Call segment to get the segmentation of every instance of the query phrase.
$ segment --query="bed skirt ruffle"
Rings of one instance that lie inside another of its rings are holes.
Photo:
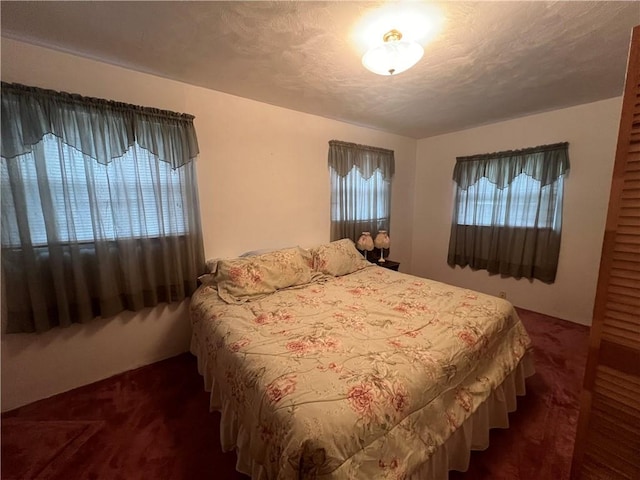
[[[476,410],[451,436],[443,445],[436,450],[429,460],[420,467],[410,476],[410,480],[437,480],[446,479],[450,470],[465,472],[469,466],[471,450],[484,450],[489,447],[489,431],[493,428],[509,428],[508,414],[517,409],[517,396],[524,396],[526,392],[525,385],[525,379],[535,373],[531,351],[527,352],[516,368],[490,395]]]
[[[413,480],[439,480],[447,478],[450,470],[465,472],[469,466],[471,450],[485,450],[489,445],[489,433],[491,428],[508,428],[509,424],[508,414],[517,409],[517,396],[525,395],[525,379],[535,373],[531,352],[527,352],[518,365],[476,410],[427,461],[418,468],[409,478]],[[254,480],[268,480],[265,471],[260,463],[256,461],[252,452],[260,451],[260,446],[252,443],[261,441],[257,438],[252,438],[238,418],[229,401],[225,401],[208,365],[208,356],[205,351],[200,352],[198,343],[192,341],[191,352],[197,357],[199,373],[203,376],[206,391],[210,393],[210,411],[218,410],[221,414],[220,429],[221,444],[224,451],[235,450],[237,457],[236,470],[249,476]]]

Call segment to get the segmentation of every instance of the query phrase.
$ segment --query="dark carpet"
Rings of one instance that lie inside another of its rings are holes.
[[[25,406],[2,415],[1,452],[2,479],[127,479],[220,479],[231,480],[248,478],[235,471],[235,453],[222,453],[219,438],[219,414],[208,411],[208,394],[204,392],[202,378],[198,375],[195,358],[188,353],[141,368]],[[527,396],[519,398],[518,410],[510,415],[511,427],[507,430],[491,430],[491,446],[485,452],[473,452],[469,470],[465,473],[451,472],[450,479],[507,480],[568,480],[578,412],[578,401],[584,370],[589,328],[528,311],[518,310],[533,340],[537,374],[527,380]]]

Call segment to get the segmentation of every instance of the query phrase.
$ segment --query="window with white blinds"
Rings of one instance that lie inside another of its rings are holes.
[[[125,238],[151,238],[160,236],[184,234],[186,230],[185,217],[181,186],[180,170],[171,168],[169,162],[157,162],[151,153],[135,144],[122,156],[106,164],[99,163],[83,154],[73,147],[58,141],[53,134],[43,136],[43,141],[34,146],[33,153],[24,155],[16,159],[25,190],[26,206],[31,244],[35,246],[51,244],[53,237],[58,242],[84,242],[97,240],[113,240]],[[21,244],[16,217],[12,216],[5,219],[9,228],[2,228],[2,245],[7,246],[17,246]],[[7,162],[2,162],[2,193],[10,192]],[[2,201],[9,212],[14,210],[13,195],[3,194]],[[44,215],[43,205],[45,201],[53,204],[54,218]],[[43,174],[49,181],[45,184],[37,179]],[[46,188],[46,195],[40,190]]]
[[[485,177],[461,192],[457,204],[457,222],[461,225],[526,227],[552,228],[558,224],[557,220],[561,212],[561,201],[562,196],[557,193],[563,190],[563,176],[559,177],[557,181],[543,187],[540,181],[526,174],[522,173],[514,178],[510,184],[502,189]],[[540,215],[540,212],[551,212],[550,215]]]
[[[364,231],[374,232],[390,229],[391,184],[395,168],[394,151],[385,149],[335,140],[330,140],[329,145],[328,161],[331,185],[331,202],[330,207],[331,229],[330,236],[331,240],[350,238],[355,241]]]
[[[562,223],[562,203],[565,174],[569,171],[568,142],[509,151],[489,153],[457,158],[453,174],[455,192],[451,231],[447,261],[450,266],[470,267],[475,270],[484,269],[490,273],[519,278],[537,279],[549,283],[555,282],[560,251]]]
[[[338,186],[342,179],[332,168],[332,186],[333,190],[331,216],[332,221],[368,221],[372,222],[387,221],[389,217],[390,195],[390,182],[384,180],[382,174],[378,169],[368,180],[363,177],[355,165],[343,180],[342,195],[338,195]],[[343,201],[339,202],[346,197],[354,200],[350,202]]]
[[[43,332],[55,327],[84,322],[96,317],[110,318],[125,310],[135,311],[163,303],[179,302],[194,292],[205,266],[195,164],[199,150],[192,115],[2,82],[2,112],[0,160],[2,275],[11,282],[3,282],[3,310],[7,316],[6,333]]]

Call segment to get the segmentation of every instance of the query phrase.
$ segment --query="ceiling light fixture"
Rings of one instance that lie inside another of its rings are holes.
[[[383,36],[384,43],[368,50],[362,58],[362,62],[365,67],[372,72],[381,75],[396,75],[407,70],[416,64],[422,57],[424,53],[423,47],[418,43],[406,40],[402,40],[402,33],[396,29],[392,29]]]

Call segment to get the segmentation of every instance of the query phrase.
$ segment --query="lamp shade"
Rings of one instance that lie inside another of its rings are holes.
[[[362,234],[359,238],[357,242],[357,249],[364,251],[372,251],[374,248],[374,242],[371,236],[370,232],[362,232]]]
[[[384,35],[384,43],[372,48],[366,52],[362,58],[362,63],[366,68],[374,73],[381,75],[393,75],[398,74],[407,70],[416,64],[422,57],[424,53],[423,47],[418,43],[411,41],[402,40],[402,34],[396,30],[393,30]]]
[[[390,238],[386,230],[380,230],[376,236],[374,242],[374,244],[376,248],[384,249],[388,249],[390,246]]]

